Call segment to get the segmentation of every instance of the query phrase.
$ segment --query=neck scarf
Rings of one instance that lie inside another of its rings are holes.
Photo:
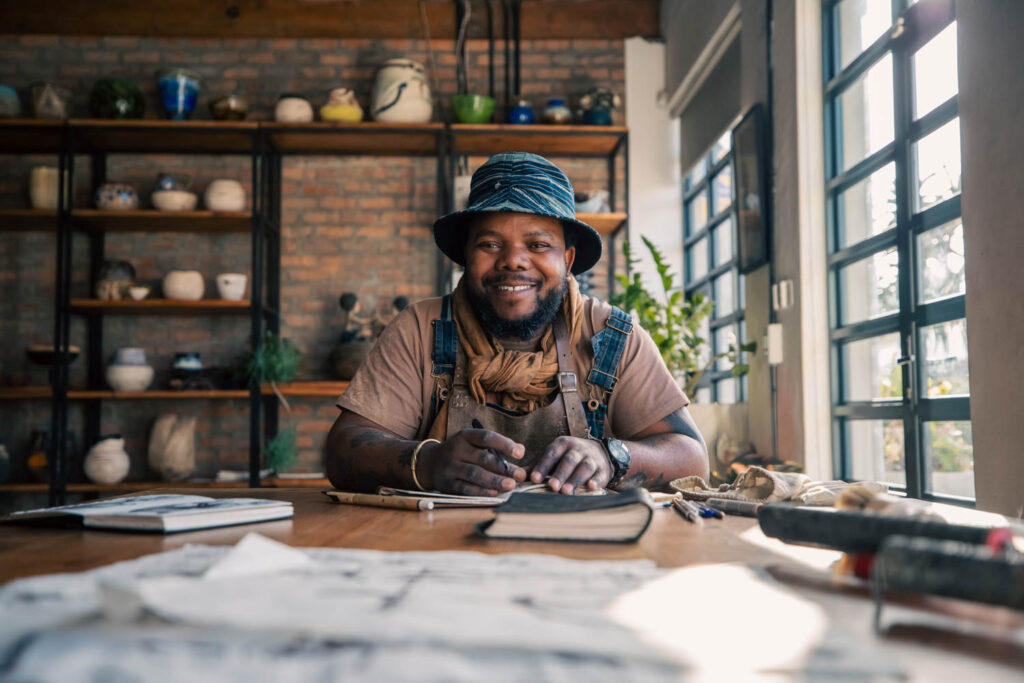
[[[557,387],[558,362],[553,326],[549,325],[541,334],[539,350],[530,352],[507,349],[483,327],[470,305],[463,279],[453,292],[453,315],[458,330],[460,352],[465,354],[467,380],[470,393],[478,403],[484,404],[488,393],[497,394],[503,408],[525,412],[531,412],[550,403],[552,393]],[[559,314],[565,316],[569,334],[570,348],[575,349],[582,331],[583,303],[576,279],[568,275],[568,286]],[[430,430],[430,437],[442,440],[446,437],[449,403],[445,401]]]

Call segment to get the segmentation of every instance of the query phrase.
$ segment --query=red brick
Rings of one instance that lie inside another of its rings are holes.
[[[125,64],[141,63],[150,64],[156,64],[160,62],[160,53],[153,51],[147,52],[137,52],[125,53],[122,57]]]

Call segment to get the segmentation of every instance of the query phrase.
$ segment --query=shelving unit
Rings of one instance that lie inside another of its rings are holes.
[[[455,160],[459,156],[487,156],[509,150],[529,151],[548,156],[606,159],[612,212],[579,216],[612,242],[609,280],[615,269],[614,241],[628,222],[628,205],[616,212],[617,156],[628,148],[628,131],[625,127],[429,124],[286,124],[270,122],[41,120],[15,119],[0,121],[0,154],[55,153],[61,173],[74,178],[75,155],[89,155],[95,184],[106,178],[106,156],[112,154],[242,155],[250,157],[252,173],[252,211],[242,213],[131,211],[108,211],[60,205],[56,211],[0,208],[0,232],[38,231],[55,233],[57,253],[55,348],[69,346],[69,318],[82,315],[87,324],[87,389],[68,387],[67,365],[55,367],[50,386],[0,387],[0,400],[51,400],[51,442],[64,445],[69,401],[83,401],[86,414],[85,445],[97,437],[100,407],[104,401],[249,400],[249,481],[235,484],[213,483],[209,486],[328,486],[326,480],[259,478],[261,437],[270,438],[277,433],[277,399],[269,386],[230,390],[117,392],[105,388],[101,355],[104,319],[109,316],[193,316],[209,314],[250,314],[250,344],[257,347],[266,331],[280,333],[281,166],[284,155],[332,156],[429,157],[436,158],[437,215],[451,211]],[[251,234],[252,242],[251,300],[238,301],[204,300],[189,302],[154,299],[112,302],[70,297],[72,233],[81,233],[89,240],[90,282],[94,282],[103,258],[106,234],[154,233]],[[121,492],[163,487],[163,482],[124,482],[115,486],[66,483],[68,455],[59,447],[52,459],[51,484],[2,484],[0,491],[50,491],[52,503],[62,502],[65,492]],[[348,382],[297,382],[278,386],[284,396],[334,398],[344,392]],[[623,180],[628,203],[628,160]],[[437,290],[446,291],[446,281],[442,277]]]

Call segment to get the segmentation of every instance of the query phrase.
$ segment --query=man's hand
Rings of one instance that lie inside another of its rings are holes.
[[[540,483],[550,474],[548,484],[553,491],[568,494],[583,486],[592,491],[601,490],[606,486],[613,476],[613,471],[607,451],[600,441],[569,436],[562,436],[553,440],[531,471],[531,480],[535,483]]]
[[[426,488],[472,496],[494,496],[513,489],[526,478],[526,470],[509,462],[507,458],[518,460],[525,454],[525,447],[495,432],[484,429],[465,429],[451,436],[441,444],[426,444],[419,453],[417,462],[418,476]]]

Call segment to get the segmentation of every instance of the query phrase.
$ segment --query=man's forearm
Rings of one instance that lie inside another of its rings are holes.
[[[619,489],[642,487],[654,490],[665,490],[673,479],[693,475],[698,475],[707,480],[709,475],[707,453],[703,443],[687,435],[675,433],[660,433],[635,441],[624,441],[630,452],[630,466],[626,474],[614,488]]]
[[[400,488],[416,488],[411,471],[412,453],[419,442],[399,438],[387,431],[376,427],[360,424],[344,424],[336,423],[327,437],[325,457],[327,473],[333,487],[343,490],[373,492],[381,485],[388,485]]]

